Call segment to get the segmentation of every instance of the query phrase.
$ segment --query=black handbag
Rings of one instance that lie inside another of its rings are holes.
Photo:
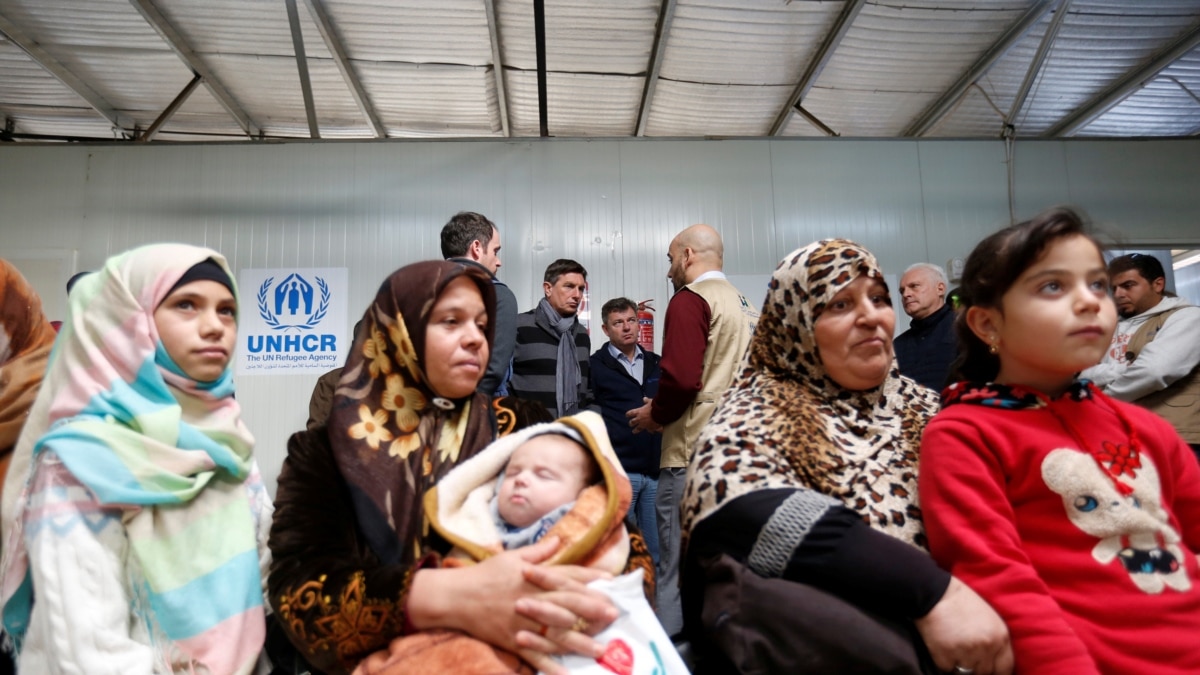
[[[703,576],[703,603],[696,631],[689,627],[695,656],[695,674],[736,673],[751,675],[787,673],[886,673],[900,675],[935,675],[939,673],[912,623],[871,614],[840,598],[815,588],[783,579],[761,577],[727,554],[700,559],[692,570]]]

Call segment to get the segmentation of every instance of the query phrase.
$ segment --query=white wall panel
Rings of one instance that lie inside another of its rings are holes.
[[[1013,159],[1016,169],[1014,180],[1015,188],[1015,216],[1018,221],[1031,217],[1041,210],[1056,205],[1069,204],[1071,199],[1069,176],[1070,172],[1064,146],[1060,141],[1031,141],[1015,143],[1013,153]]]
[[[1155,144],[1129,141],[1103,143],[1064,143],[1069,171],[1071,201],[1086,209],[1099,225],[1138,244],[1174,244],[1193,243],[1200,234],[1200,184],[1195,173],[1200,166],[1200,146],[1196,142]]]
[[[1102,233],[1132,245],[1195,245],[1200,237],[1200,192],[1197,188],[1197,173],[1200,169],[1200,142],[1190,140],[1175,142],[1165,141],[1097,140],[1017,142],[1015,151],[1017,219],[1027,218],[1049,205],[1072,204],[1087,214]]]
[[[774,211],[772,200],[770,143],[759,141],[717,141],[699,144],[686,141],[656,142],[627,142],[621,144],[621,176],[624,189],[622,242],[627,255],[623,276],[624,294],[636,301],[653,298],[656,311],[656,345],[661,345],[663,318],[672,288],[665,275],[669,267],[667,254],[670,241],[683,229],[695,223],[709,223],[721,233],[725,248],[725,272],[734,275],[758,274],[773,269],[778,257],[773,247]]]
[[[814,140],[772,144],[777,222],[777,258],[816,239],[840,237],[856,241],[874,252],[890,274],[910,262],[925,259],[927,250],[923,225],[921,181],[917,142],[856,140],[844,141]]]
[[[925,261],[943,265],[952,257],[966,257],[980,238],[980,234],[998,229],[1010,223],[1004,142],[1000,141],[966,144],[933,140],[920,142],[918,147],[922,202],[925,224]],[[904,269],[900,267],[889,271],[900,275]]]
[[[544,296],[542,285],[546,267],[556,259],[565,258],[577,261],[588,271],[590,330],[593,342],[603,340],[599,325],[599,305],[614,294],[612,288],[620,279],[611,271],[620,269],[620,258],[611,243],[620,229],[621,201],[620,168],[617,143],[611,142],[572,141],[568,142],[536,142],[531,147],[531,201],[537,206],[532,211],[527,233],[523,238],[521,256],[527,256],[513,287],[521,311],[532,309]],[[513,276],[505,276],[506,284]]]
[[[388,141],[279,144],[0,146],[0,252],[78,250],[79,269],[94,269],[109,255],[143,243],[171,240],[210,245],[228,255],[234,267],[349,267],[352,304],[364,309],[385,275],[407,262],[440,256],[438,230],[458,210],[476,210],[494,219],[503,235],[501,278],[513,288],[523,311],[540,299],[543,269],[556,257],[574,257],[587,267],[592,288],[594,345],[600,345],[599,305],[615,295],[657,300],[659,338],[668,295],[666,249],[673,235],[690,224],[708,221],[726,238],[726,271],[739,276],[767,274],[784,254],[819,237],[850,236],[875,251],[890,273],[916,262],[966,254],[975,241],[1009,220],[1004,145],[998,141],[795,139],[718,141],[525,139],[447,142]],[[1135,142],[1080,140],[1015,143],[1015,214],[1022,219],[1050,205],[1077,202],[1095,221],[1128,237],[1131,242],[1200,245],[1200,140]],[[240,376],[239,399],[258,442],[260,462],[272,490],[288,435],[302,426],[314,376]]]
[[[86,151],[78,147],[55,146],[49,147],[19,147],[14,144],[0,149],[0,257],[12,249],[58,247],[74,249],[80,246],[85,225],[84,186],[88,178]]]

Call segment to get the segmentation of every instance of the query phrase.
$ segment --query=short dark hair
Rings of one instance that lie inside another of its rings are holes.
[[[1109,262],[1108,273],[1110,277],[1135,269],[1149,283],[1161,278],[1165,279],[1165,271],[1160,261],[1152,255],[1137,253],[1131,253],[1114,258]]]
[[[463,211],[458,213],[450,219],[442,229],[440,237],[441,243],[441,251],[444,258],[461,257],[466,255],[472,243],[477,240],[485,247],[494,235],[493,229],[497,229],[492,221],[479,213]]]
[[[86,271],[82,271],[74,274],[66,281],[66,292],[69,294],[75,284],[81,279],[92,272],[88,270]]]
[[[552,285],[556,283],[559,278],[565,274],[576,273],[580,274],[586,282],[587,274],[586,269],[579,263],[570,259],[557,259],[546,268],[544,276],[544,281]]]
[[[624,297],[617,297],[605,302],[601,311],[602,323],[606,324],[610,315],[617,312],[623,312],[628,310],[632,310],[636,312],[638,308],[636,303],[629,299]]]
[[[1059,207],[1044,211],[1032,219],[1003,229],[983,239],[974,249],[966,260],[962,274],[961,297],[962,307],[954,322],[960,348],[958,356],[951,369],[952,381],[964,380],[982,382],[992,381],[999,373],[1000,359],[989,351],[989,346],[976,336],[967,323],[968,310],[972,307],[999,308],[1004,295],[1027,269],[1038,261],[1053,242],[1070,236],[1084,236],[1094,243],[1102,255],[1104,246],[1089,233],[1082,217],[1073,210]]]

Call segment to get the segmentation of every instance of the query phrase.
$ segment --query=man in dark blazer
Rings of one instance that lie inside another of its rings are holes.
[[[634,434],[626,416],[627,411],[641,406],[656,394],[660,375],[659,356],[643,349],[637,344],[638,330],[637,306],[633,301],[623,297],[610,300],[602,306],[602,329],[609,341],[590,356],[592,397],[599,407],[614,449],[631,482],[632,494],[630,510],[656,563],[659,557],[658,537],[655,508],[662,436],[658,433]]]

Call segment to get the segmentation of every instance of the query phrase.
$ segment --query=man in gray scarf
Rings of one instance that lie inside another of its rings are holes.
[[[556,418],[576,413],[590,406],[589,357],[591,352],[590,339],[586,330],[578,321],[577,314],[586,286],[586,269],[575,260],[559,259],[549,265],[545,271],[543,287],[545,296],[534,309],[517,315],[517,331],[509,392],[516,397],[540,402]]]

